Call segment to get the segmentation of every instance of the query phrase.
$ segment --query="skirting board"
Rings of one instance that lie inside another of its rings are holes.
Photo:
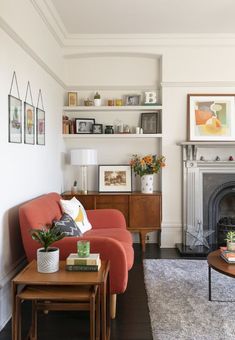
[[[12,302],[11,304],[12,298],[11,285],[11,281],[22,268],[25,267],[26,263],[27,263],[25,257],[22,257],[18,262],[17,266],[13,266],[13,269],[5,276],[0,280],[0,302],[1,300],[0,307],[0,331],[1,331],[10,319],[12,314]]]
[[[161,239],[161,248],[175,248],[176,243],[178,243],[182,242],[182,225],[180,224],[168,224],[164,223],[162,226]],[[157,232],[152,232],[147,235],[150,238],[145,242],[148,243],[157,243]],[[139,237],[137,233],[133,233],[132,235],[134,244],[135,243],[139,243]]]

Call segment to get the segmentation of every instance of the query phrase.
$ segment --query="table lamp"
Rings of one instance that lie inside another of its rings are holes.
[[[97,163],[97,150],[91,149],[76,149],[70,151],[71,158],[71,165],[80,165],[82,168],[82,193],[87,194],[88,190],[88,182],[87,169],[89,165],[96,165]]]

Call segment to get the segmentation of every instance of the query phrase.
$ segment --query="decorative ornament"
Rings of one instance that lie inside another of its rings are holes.
[[[204,156],[201,156],[200,159],[200,161],[205,161],[205,160]]]
[[[157,102],[157,97],[156,92],[150,91],[146,92],[144,92],[145,102],[144,101],[145,105],[147,105],[156,104]]]
[[[229,161],[234,161],[234,160],[233,156],[229,156]]]
[[[215,161],[220,161],[220,157],[218,156],[216,156]]]
[[[212,230],[204,231],[203,228],[201,221],[199,219],[198,223],[198,227],[196,228],[192,228],[191,226],[191,231],[189,227],[188,226],[186,233],[191,236],[191,241],[189,245],[189,248],[192,249],[198,246],[204,246],[209,249],[210,249],[209,243],[208,243],[207,239],[214,231]]]

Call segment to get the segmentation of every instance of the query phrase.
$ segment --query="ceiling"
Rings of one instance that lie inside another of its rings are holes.
[[[235,0],[43,0],[51,3],[56,11],[55,15],[68,34],[155,34],[174,33],[183,34],[187,33],[191,34],[210,33],[235,33]]]

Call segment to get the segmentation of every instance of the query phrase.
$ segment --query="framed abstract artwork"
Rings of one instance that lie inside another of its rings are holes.
[[[188,141],[235,141],[235,94],[188,94],[187,99],[188,123]]]
[[[131,166],[129,165],[99,165],[99,192],[130,192],[132,191],[131,170]]]
[[[22,101],[18,98],[15,97],[9,94],[8,98],[8,102],[9,122],[9,142],[14,143],[22,143]]]

